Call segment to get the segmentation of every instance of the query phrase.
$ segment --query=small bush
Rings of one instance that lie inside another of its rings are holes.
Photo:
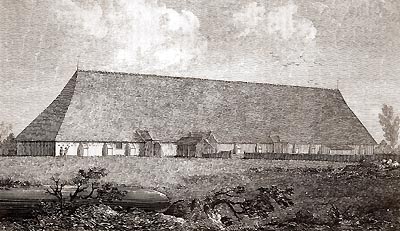
[[[32,183],[28,181],[22,181],[22,182],[18,180],[14,180],[10,177],[6,177],[8,178],[0,178],[0,189],[6,189],[15,188],[24,187],[39,186],[38,184]]]
[[[68,200],[65,196],[64,190],[68,181],[63,181],[56,177],[52,177],[53,185],[46,189],[47,193],[57,198],[56,208],[61,215],[66,214],[72,214],[82,205],[90,203],[100,203],[103,201],[121,200],[128,192],[119,190],[117,185],[109,183],[100,183],[100,179],[107,175],[107,171],[103,168],[94,167],[87,170],[80,169],[76,175],[70,181],[75,188],[73,192],[69,194]]]

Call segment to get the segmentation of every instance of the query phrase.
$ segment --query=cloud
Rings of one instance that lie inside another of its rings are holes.
[[[295,63],[297,66],[304,62],[313,62],[315,59],[317,54],[316,41],[317,30],[314,26],[312,21],[298,14],[298,7],[290,0],[288,4],[281,6],[272,8],[268,13],[266,21],[267,33],[270,36],[272,45],[275,51],[281,58],[281,63]]]
[[[289,0],[286,4],[275,7],[267,8],[255,2],[250,3],[238,11],[232,14],[232,18],[233,24],[236,30],[237,39],[241,40],[246,37],[251,37],[252,43],[257,44],[258,48],[263,47],[267,53],[272,54],[269,61],[278,62],[282,65],[288,66],[287,64],[293,63],[297,66],[304,62],[307,58],[309,63],[315,60],[316,53],[316,40],[317,30],[314,26],[312,21],[302,16],[298,12],[298,6]]]
[[[252,2],[245,7],[240,10],[240,11],[233,14],[233,21],[235,26],[241,31],[239,35],[240,36],[246,36],[253,32],[255,32],[259,23],[264,20],[265,16],[265,10],[264,6],[258,6],[257,2]]]
[[[207,42],[199,31],[200,25],[199,19],[190,11],[183,10],[179,12],[160,4],[156,1],[136,0],[137,1],[121,0],[108,1],[101,5],[94,1],[87,4],[70,0],[64,0],[56,4],[56,13],[58,21],[67,27],[74,35],[93,39],[92,44],[98,43],[97,47],[106,49],[104,57],[99,57],[99,63],[91,64],[97,68],[104,68],[122,71],[136,71],[149,72],[183,70],[187,69],[195,60],[200,59],[207,48]]]
[[[317,31],[312,22],[306,18],[298,17],[294,18],[297,12],[297,6],[290,1],[288,4],[283,6],[272,9],[268,14],[268,32],[271,34],[277,34],[285,40],[291,39],[292,38],[301,39],[305,42],[311,41],[315,38]]]
[[[54,12],[56,13],[57,19],[62,20],[72,31],[84,33],[95,36],[96,38],[100,38],[105,36],[107,32],[107,29],[103,23],[102,19],[103,13],[102,8],[96,3],[88,9],[81,7],[76,3],[75,3],[70,0],[62,0],[57,2],[58,10]]]

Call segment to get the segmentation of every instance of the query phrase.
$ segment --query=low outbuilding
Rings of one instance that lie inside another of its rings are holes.
[[[188,134],[190,135],[180,138],[177,142],[177,157],[201,157],[205,154],[210,154],[217,153],[217,145],[218,143],[214,136],[211,132],[192,132]]]

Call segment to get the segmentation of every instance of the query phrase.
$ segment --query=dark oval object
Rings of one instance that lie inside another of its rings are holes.
[[[42,202],[56,201],[55,197],[47,193],[45,188],[31,188],[27,189],[17,188],[10,188],[12,189],[0,190],[0,217],[13,216],[20,216],[26,214],[28,214]],[[124,208],[129,208],[134,207],[151,211],[161,211],[166,209],[171,204],[167,196],[154,190],[131,188],[122,188],[122,190],[126,190],[127,194],[121,200],[107,201],[102,202],[107,205],[113,205],[120,206]],[[73,192],[73,188],[65,188],[63,195],[67,200],[70,193]]]

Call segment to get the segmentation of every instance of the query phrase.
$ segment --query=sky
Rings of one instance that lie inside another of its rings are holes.
[[[384,103],[392,105],[397,113],[400,108],[400,90],[400,64],[400,1],[396,0],[222,0],[215,1],[203,0],[56,0],[0,0],[0,120],[13,125],[13,132],[17,134],[53,101],[78,67],[84,69],[195,77],[214,79],[282,84],[339,89],[350,107],[378,142],[383,138],[378,116]]]

